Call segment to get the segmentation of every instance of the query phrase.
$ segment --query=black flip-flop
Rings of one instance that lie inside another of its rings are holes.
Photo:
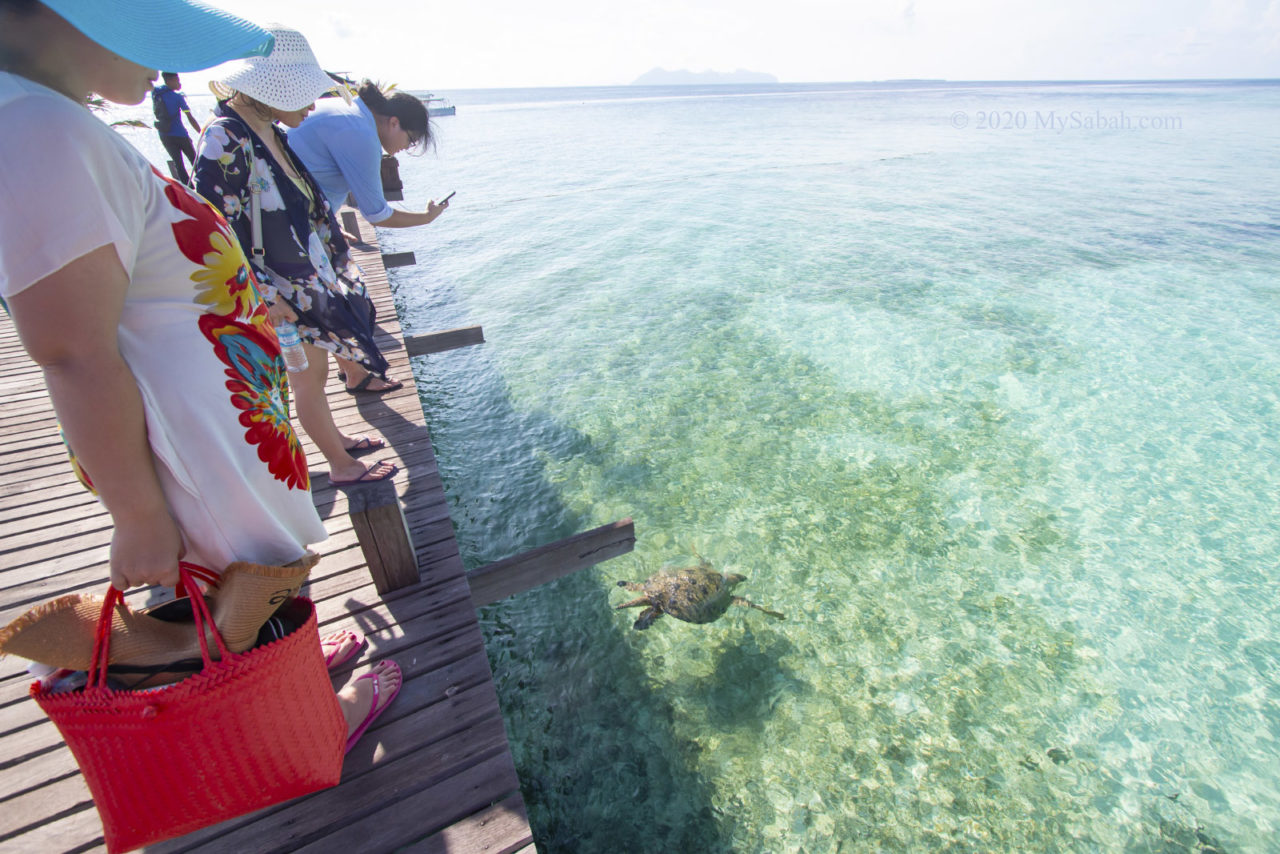
[[[355,387],[346,386],[344,380],[344,387],[347,393],[354,395],[361,393],[382,395],[403,388],[403,383],[399,381],[392,381],[387,387],[376,389],[370,389],[368,386],[375,377],[372,373],[368,373]],[[385,382],[389,382],[384,378],[379,378]]]
[[[369,466],[360,477],[353,480],[338,481],[330,478],[329,485],[339,488],[344,488],[382,482],[390,479],[400,470],[396,464],[380,460]],[[373,468],[384,463],[391,468],[382,476],[368,477]]]
[[[354,446],[343,448],[347,453],[353,457],[358,457],[369,452],[386,449],[387,444],[382,438],[372,438],[366,435],[361,435]]]

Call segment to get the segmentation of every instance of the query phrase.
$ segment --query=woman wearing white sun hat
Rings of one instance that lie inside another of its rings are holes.
[[[236,239],[219,213],[160,173],[84,106],[91,92],[122,105],[141,103],[159,69],[189,71],[272,50],[273,37],[257,25],[191,0],[0,0],[0,291],[26,350],[41,368],[64,433],[114,522],[109,569],[114,587],[177,583],[179,557],[218,571],[236,561],[278,565],[296,561],[327,535],[312,503],[306,464],[283,403],[287,398],[280,350]],[[399,669],[385,661],[366,679],[355,680],[339,696],[350,738],[358,737],[400,688]]]
[[[330,482],[336,485],[367,483],[393,476],[396,466],[381,461],[368,467],[352,454],[384,447],[381,439],[343,434],[335,424],[324,389],[331,354],[359,364],[372,375],[385,378],[387,364],[373,339],[376,311],[325,197],[275,124],[296,127],[321,95],[340,87],[320,68],[306,39],[296,30],[275,23],[267,27],[276,40],[271,54],[238,62],[210,85],[221,99],[197,146],[194,179],[195,189],[224,214],[252,262],[273,322],[296,322],[308,358],[307,368],[290,376],[301,423],[328,462]],[[252,206],[258,207],[256,228]]]

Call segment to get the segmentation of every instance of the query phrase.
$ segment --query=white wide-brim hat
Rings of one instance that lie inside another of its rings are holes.
[[[321,68],[306,38],[297,30],[277,24],[269,24],[265,27],[275,38],[274,48],[268,55],[241,60],[233,64],[216,80],[210,82],[210,87],[219,99],[226,99],[236,92],[240,92],[270,107],[285,111],[300,110],[310,105],[327,92],[336,91],[350,103],[350,95],[345,86],[337,83]]]

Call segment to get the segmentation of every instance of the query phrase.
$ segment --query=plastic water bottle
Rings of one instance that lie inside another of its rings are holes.
[[[295,324],[287,321],[281,321],[275,328],[281,349],[281,353],[288,372],[303,372],[308,366],[308,360],[302,345],[299,332]]]

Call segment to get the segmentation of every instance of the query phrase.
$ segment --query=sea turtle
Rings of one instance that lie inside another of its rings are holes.
[[[712,622],[724,614],[731,604],[753,608],[780,619],[786,619],[783,614],[764,608],[732,594],[733,587],[746,580],[745,576],[734,574],[725,575],[712,569],[711,563],[695,553],[700,562],[697,566],[665,570],[658,572],[642,583],[618,581],[618,586],[644,594],[637,599],[617,605],[617,609],[632,607],[647,606],[634,623],[634,629],[645,630],[659,617],[665,613],[684,621],[700,624]]]

